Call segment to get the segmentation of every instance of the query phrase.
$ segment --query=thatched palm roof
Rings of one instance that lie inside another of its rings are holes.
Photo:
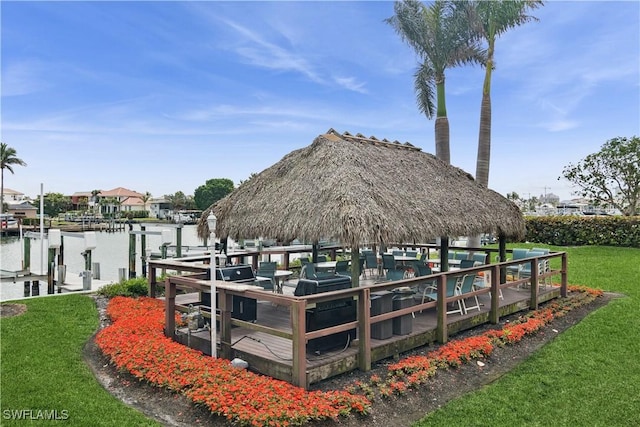
[[[520,237],[524,232],[524,220],[517,206],[496,192],[479,186],[469,174],[445,163],[411,145],[346,133],[340,134],[331,129],[325,134],[318,136],[310,146],[291,152],[275,164],[242,184],[226,197],[212,206],[217,219],[216,233],[218,237],[244,238],[265,237],[288,241],[298,238],[307,241],[337,239],[350,247],[367,242],[423,242],[441,236],[473,235],[490,232]],[[210,208],[201,215],[197,232],[201,237],[208,236],[207,218]]]

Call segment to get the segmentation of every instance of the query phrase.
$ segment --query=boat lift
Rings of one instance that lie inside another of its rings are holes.
[[[30,261],[31,239],[47,238],[48,244],[47,269],[47,294],[54,294],[57,285],[60,293],[61,287],[65,284],[66,270],[64,263],[63,237],[80,238],[84,239],[84,250],[81,255],[85,258],[85,269],[79,274],[83,278],[82,285],[82,290],[91,290],[92,277],[96,275],[99,279],[99,265],[94,266],[97,274],[92,274],[91,251],[96,248],[96,236],[95,232],[91,231],[79,233],[69,232],[64,232],[58,229],[49,229],[47,235],[35,232],[26,232],[24,235],[24,248],[23,271],[30,271]],[[39,290],[38,281],[35,280],[32,287],[32,295],[39,295]],[[29,281],[25,281],[25,296],[29,296]],[[57,261],[58,281],[55,280],[56,262],[56,254],[57,256]]]
[[[142,271],[142,276],[147,277],[147,262],[150,257],[150,250],[147,254],[146,245],[146,235],[161,235],[161,244],[160,248],[163,260],[165,259],[167,254],[167,247],[171,244],[173,239],[171,229],[162,229],[159,231],[149,231],[145,229],[145,226],[141,226],[141,230],[129,230],[129,278],[131,279],[136,278],[136,235],[141,235],[141,249]],[[181,232],[181,227],[177,230]],[[179,241],[181,236],[178,235]]]

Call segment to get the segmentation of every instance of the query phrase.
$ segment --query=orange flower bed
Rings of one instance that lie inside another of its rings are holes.
[[[280,426],[299,425],[309,420],[335,418],[353,411],[364,414],[368,411],[371,402],[363,396],[351,394],[345,391],[321,392],[309,392],[285,382],[233,367],[228,360],[211,358],[197,351],[175,342],[164,335],[164,307],[161,301],[149,298],[137,298],[115,297],[109,303],[107,312],[114,323],[98,333],[96,343],[118,368],[125,370],[141,380],[145,380],[154,385],[182,393],[196,403],[205,405],[211,412],[241,425],[264,426]]]
[[[534,311],[514,322],[507,325],[502,330],[490,330],[480,335],[458,340],[451,341],[424,356],[416,356],[410,357],[388,366],[389,376],[386,382],[381,382],[377,375],[371,378],[371,383],[378,387],[381,396],[386,397],[401,389],[397,383],[402,380],[406,385],[400,392],[409,387],[415,387],[425,382],[430,376],[434,375],[437,367],[456,367],[467,361],[490,356],[495,347],[519,343],[525,336],[535,333],[554,319],[563,316],[571,310],[586,304],[603,295],[602,291],[581,286],[568,286],[569,292],[582,292],[584,297],[552,302],[544,309]],[[367,391],[366,395],[372,399],[373,395],[368,385],[359,385],[361,389]]]

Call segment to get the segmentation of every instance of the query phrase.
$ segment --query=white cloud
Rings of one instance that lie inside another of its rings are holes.
[[[44,68],[40,62],[29,61],[14,61],[5,66],[2,75],[2,97],[25,95],[41,91],[49,86],[43,75]]]
[[[365,94],[368,93],[366,89],[364,89],[365,83],[357,82],[355,78],[351,77],[334,77],[334,81],[339,85],[351,91],[357,92]]]

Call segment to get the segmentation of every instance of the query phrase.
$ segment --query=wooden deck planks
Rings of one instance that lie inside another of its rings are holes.
[[[233,327],[231,331],[231,340],[234,357],[250,358],[250,367],[263,374],[287,380],[292,370],[293,365],[292,344],[291,340],[248,329],[244,327]],[[435,307],[416,313],[412,321],[412,332],[407,335],[393,335],[386,340],[371,339],[372,353],[379,355],[378,359],[391,356],[398,351],[404,351],[417,343],[428,344],[434,341],[437,320]],[[317,354],[306,352],[307,374],[309,378],[326,378],[326,371],[332,371],[333,367],[351,363],[358,352],[358,347],[354,342],[348,348],[338,348]],[[256,323],[274,328],[291,332],[291,316],[289,308],[262,301],[257,304],[258,312]],[[477,296],[481,304],[481,310],[473,310],[465,315],[454,314],[447,316],[447,322],[452,331],[463,330],[475,325],[481,317],[487,319],[490,308],[490,298],[488,293]],[[526,306],[531,292],[527,289],[507,288],[502,290],[504,298],[499,301],[501,309],[517,305]],[[176,303],[187,305],[198,301],[198,293],[177,295]],[[559,292],[559,288],[548,287],[540,290],[540,296]],[[483,323],[487,320],[479,320]]]

